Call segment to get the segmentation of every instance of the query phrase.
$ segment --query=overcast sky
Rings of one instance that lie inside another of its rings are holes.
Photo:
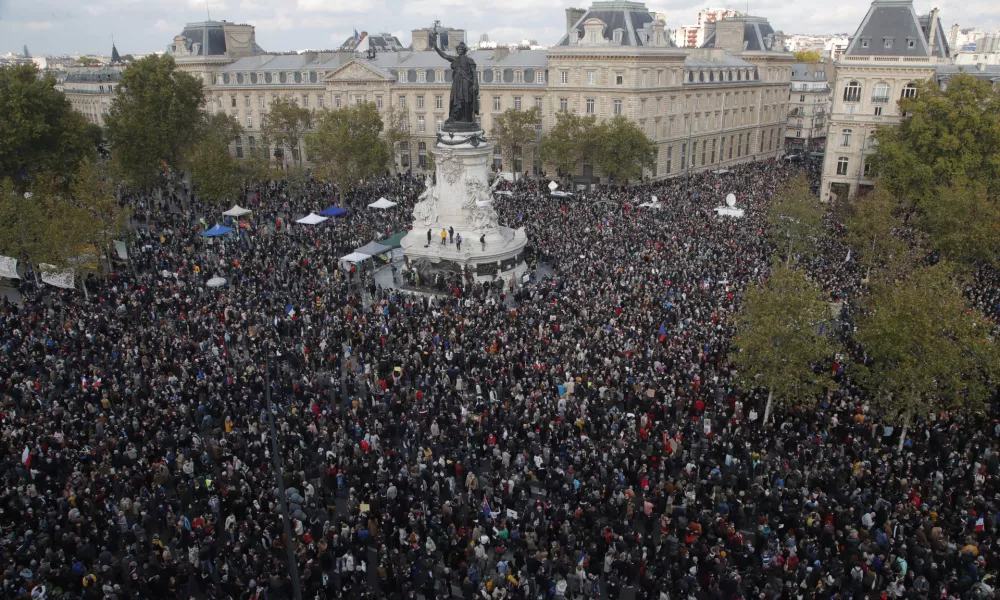
[[[87,0],[0,0],[0,53],[20,52],[25,44],[34,55],[73,54],[109,54],[113,35],[121,54],[162,51],[187,22],[205,20],[207,8],[213,19],[254,23],[258,44],[268,51],[334,48],[356,30],[394,32],[406,46],[410,43],[410,29],[431,25],[438,18],[443,25],[467,29],[470,41],[477,41],[481,33],[487,33],[491,40],[509,42],[530,38],[544,44],[554,43],[564,32],[564,8],[589,4],[569,0]],[[788,33],[854,33],[871,0],[756,0],[749,2],[750,13],[768,17],[775,28]],[[1000,3],[995,0],[915,0],[917,12],[926,13],[935,5],[940,8],[943,26],[979,27],[988,30],[1000,30]],[[702,2],[697,0],[654,0],[647,3],[651,10],[666,13],[668,29],[695,22],[698,9],[710,6],[726,6],[746,11],[747,3]]]

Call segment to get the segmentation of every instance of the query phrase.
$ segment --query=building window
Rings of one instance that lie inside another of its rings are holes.
[[[728,154],[728,159],[732,159],[733,157],[733,152],[735,137],[735,136],[730,135]]]
[[[243,159],[243,155],[243,151],[242,142],[241,136],[237,136],[235,139],[235,149],[237,158]]]
[[[648,72],[644,71],[641,74],[641,87],[644,87],[643,88],[647,87],[648,77]]]
[[[521,110],[522,106],[521,97],[517,96],[513,98],[514,102],[514,109],[517,110]]]
[[[875,106],[874,109],[874,115],[877,116],[882,116],[883,114],[883,107],[881,106]]]
[[[752,134],[747,132],[746,137],[746,143],[744,153],[749,156],[751,153],[751,144]],[[763,146],[761,144],[761,149]]]
[[[591,115],[596,114],[596,102],[594,98],[586,98],[586,114]]]
[[[743,134],[739,134],[738,142],[736,148],[737,154],[737,158],[741,157],[742,155],[743,143]]]
[[[501,109],[501,97],[499,96],[494,96],[493,99],[493,110],[496,111],[500,111]]]
[[[703,141],[701,145],[701,163],[703,166],[706,164],[707,148],[707,141]],[[713,163],[714,161],[714,150],[713,152]],[[714,144],[714,139],[713,142]]]
[[[421,95],[416,97],[417,106],[415,107],[419,110],[424,108],[424,96]]]
[[[355,95],[355,105],[357,106],[361,105],[364,101],[364,95]]]
[[[850,129],[842,129],[842,136],[841,147],[847,148],[851,146],[852,130]]]
[[[844,102],[859,102],[861,98],[861,94],[862,88],[860,83],[856,81],[851,81],[846,87],[844,93]]]
[[[848,169],[849,161],[847,157],[839,157],[838,159],[836,171],[837,175],[847,175]]]
[[[250,149],[254,149],[256,147],[255,144],[255,137],[253,136],[248,136],[248,144]]]
[[[681,171],[685,170],[687,167],[687,144],[682,142],[681,151]]]
[[[341,102],[341,97],[338,95],[334,97],[334,108],[336,109],[340,109],[342,105]],[[381,97],[379,97],[379,101],[381,101]]]
[[[916,43],[914,39],[908,39],[908,48],[911,48],[909,49],[915,48],[915,45]],[[867,169],[867,164],[866,167]]]
[[[323,109],[325,103],[325,99],[323,95],[319,95],[321,96],[318,96],[317,101],[318,108]]]
[[[889,85],[885,82],[879,82],[874,86],[872,94],[872,102],[877,103],[886,103],[889,101],[890,91]]]
[[[614,115],[618,115],[622,114],[622,101],[617,99],[613,101],[613,113]]]
[[[615,85],[618,86],[622,86],[624,83],[624,74],[619,72],[615,74]]]
[[[265,98],[262,94],[259,98],[259,107],[261,108],[265,108]]]
[[[672,147],[667,147],[666,166],[666,174],[672,174]]]
[[[426,72],[422,70],[419,70],[417,74],[417,82],[420,83],[425,83],[426,81]]]
[[[398,82],[401,83],[406,83],[406,72],[401,70],[397,72],[398,78]]]
[[[862,48],[868,48],[869,46],[869,39],[867,38],[862,38]]]
[[[566,98],[560,98],[559,101],[559,110],[564,113],[568,112],[568,99]]]
[[[422,169],[427,169],[427,147],[425,142],[418,142],[418,167]]]
[[[884,38],[884,48],[887,49],[891,49],[893,45],[893,38]]]
[[[592,85],[596,84],[596,71],[588,71],[587,74],[587,81],[588,85]]]
[[[441,118],[437,118],[436,121],[436,130],[438,133],[442,132],[443,128],[443,121]]]
[[[711,163],[715,164],[716,160],[716,142],[717,140],[713,138],[711,142]]]
[[[903,89],[901,93],[901,98],[916,98],[917,94],[917,89],[915,84],[909,82]]]
[[[302,104],[303,108],[308,108],[309,106],[309,96],[307,95],[302,95]]]
[[[237,106],[237,102],[236,97],[234,94],[232,97],[231,95],[231,107],[235,107]]]
[[[402,111],[406,111],[406,97],[404,96],[400,96],[399,99],[399,109]]]
[[[726,143],[724,142],[726,142],[724,137],[723,136],[720,140],[719,153],[719,161],[721,162],[724,158]]]
[[[863,177],[870,179],[873,174],[873,164],[869,161],[864,161],[863,166]]]
[[[561,70],[560,75],[561,84],[566,85],[569,83],[569,72],[567,71],[562,71]]]
[[[422,116],[418,116],[418,133],[425,133],[426,129],[425,124],[425,117],[421,115]]]
[[[534,106],[540,110],[544,109],[543,108],[543,98],[539,97],[535,97],[534,100]]]
[[[248,114],[247,117],[247,128],[253,128],[253,118],[252,114]]]
[[[494,168],[498,171],[502,171],[502,156],[500,148],[498,146],[494,146],[493,159],[493,164]]]
[[[523,83],[524,81],[524,72],[519,70],[514,72],[514,82],[517,83]]]
[[[436,96],[435,97],[435,110],[439,110],[443,109],[443,96],[439,95],[438,95]]]
[[[800,95],[800,99],[799,101],[800,103],[805,102],[805,97],[804,95]]]
[[[244,98],[244,106],[246,107],[250,107],[251,105],[251,99],[249,95],[245,95]]]
[[[801,138],[802,136],[802,130],[798,129],[800,130],[796,130],[795,138]]]
[[[540,84],[544,84],[545,82],[545,72],[540,70],[535,73],[535,83]]]
[[[646,108],[647,104],[646,99],[641,99],[640,102],[640,115],[645,115],[646,113]]]
[[[404,141],[399,143],[400,149],[400,159],[401,165],[404,169],[408,169],[410,166],[410,161],[409,142]]]
[[[375,98],[376,104],[377,109],[381,110],[383,107],[383,96],[379,95],[378,94]],[[339,109],[339,97],[337,97],[337,106]]]

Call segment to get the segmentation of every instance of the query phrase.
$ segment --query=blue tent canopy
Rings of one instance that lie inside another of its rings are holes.
[[[343,215],[349,212],[345,209],[340,208],[336,206],[331,206],[318,213],[319,215],[329,217],[335,217]]]
[[[203,233],[203,236],[210,237],[218,237],[226,234],[234,230],[233,228],[225,227],[221,225],[217,224],[207,231]]]

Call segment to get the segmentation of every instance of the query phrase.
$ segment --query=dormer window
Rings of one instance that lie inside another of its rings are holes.
[[[913,38],[908,38],[907,41],[907,47],[911,49],[915,48],[916,46],[916,40]]]
[[[870,42],[870,38],[864,37],[861,40],[861,44],[862,48],[869,48]]]
[[[621,44],[622,42],[622,35],[623,31],[620,29],[616,29],[613,33],[613,40],[615,44]]]
[[[893,45],[893,38],[889,37],[885,38],[884,39],[884,48],[887,49],[892,49]]]
[[[398,78],[398,82],[401,83],[405,83],[406,81],[406,75],[404,71],[401,70],[397,72]]]

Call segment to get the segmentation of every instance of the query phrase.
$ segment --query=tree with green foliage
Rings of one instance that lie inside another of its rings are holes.
[[[784,253],[785,261],[791,263],[803,257],[812,257],[816,252],[818,239],[824,234],[823,221],[824,208],[810,190],[808,181],[804,175],[798,175],[787,183],[773,198],[768,209],[768,219],[770,236],[778,250]]]
[[[926,204],[921,211],[917,223],[927,235],[929,246],[950,260],[966,264],[997,264],[1000,258],[1000,189],[990,193],[984,182],[959,180],[947,186],[940,187],[934,201]]]
[[[821,53],[817,50],[803,50],[794,52],[793,55],[796,63],[819,63],[822,59]]]
[[[301,151],[301,146],[304,135],[312,127],[313,113],[308,109],[301,107],[294,99],[287,97],[277,97],[269,106],[268,111],[262,123],[262,130],[266,138],[275,143],[282,149],[281,156],[281,166],[285,168],[287,153],[283,151],[286,147],[293,156],[298,155],[297,163],[301,168],[303,159]]]
[[[101,60],[94,57],[84,56],[77,59],[78,64],[87,67],[99,66],[102,64]]]
[[[383,173],[389,154],[389,148],[382,136],[383,124],[375,103],[367,102],[320,113],[315,132],[306,136],[305,144],[315,165],[318,176],[331,180],[337,185],[342,201],[346,192],[359,185],[362,180],[374,178]]]
[[[113,162],[121,176],[137,188],[149,188],[160,182],[163,167],[178,168],[190,145],[197,141],[203,102],[203,83],[188,73],[176,70],[172,56],[149,55],[126,68],[105,122],[107,138],[111,148]]]
[[[856,262],[865,267],[868,279],[872,269],[905,268],[909,251],[908,244],[899,236],[904,224],[900,214],[899,202],[883,185],[877,185],[873,193],[861,196],[855,199],[851,208],[851,214],[846,223],[846,241]]]
[[[611,181],[618,182],[636,181],[641,180],[645,169],[651,169],[655,163],[656,144],[649,139],[639,125],[623,115],[618,115],[614,119],[600,124],[596,130],[596,162]]]
[[[565,176],[571,175],[580,163],[593,159],[597,146],[597,129],[596,116],[582,116],[569,112],[561,112],[556,114],[556,123],[547,134],[543,135],[540,149],[543,161],[556,168],[557,172]]]
[[[908,116],[897,126],[880,128],[876,134],[877,148],[870,160],[875,172],[897,197],[919,211],[938,201],[941,188],[953,185],[964,186],[974,181],[983,185],[988,193],[995,198],[1000,192],[1000,90],[995,90],[989,83],[961,73],[950,80],[944,91],[933,79],[916,83],[916,97],[899,100],[899,112]]]
[[[212,115],[205,115],[200,126],[199,141],[193,148],[187,162],[193,188],[200,198],[215,203],[226,203],[237,197],[244,182],[244,175],[241,162],[232,156],[229,149],[236,137],[242,135],[243,129],[233,116],[222,113]]]
[[[410,116],[409,112],[398,108],[394,104],[389,103],[383,114],[385,115],[383,119],[384,127],[382,136],[388,146],[389,152],[389,163],[392,173],[397,173],[395,156],[396,157],[400,144],[413,140],[409,123]]]
[[[61,176],[67,183],[82,162],[95,156],[95,147],[85,118],[73,109],[64,95],[55,89],[55,79],[49,74],[40,77],[37,68],[32,64],[0,66],[0,179],[10,178],[14,186],[23,192],[29,187],[36,175],[43,173]]]
[[[500,148],[502,161],[508,166],[507,171],[513,173],[516,180],[518,174],[515,168],[515,158],[519,153],[523,160],[526,149],[538,146],[537,127],[541,120],[541,111],[537,106],[527,110],[512,108],[508,109],[493,119],[493,125],[490,136],[496,147]]]
[[[928,417],[940,411],[961,411],[972,414],[985,410],[995,388],[1000,367],[1000,350],[993,334],[993,326],[985,315],[968,307],[951,265],[942,262],[912,270],[902,279],[882,279],[873,285],[873,293],[864,299],[857,318],[856,340],[864,351],[866,362],[858,368],[860,381],[871,392],[874,404],[884,419],[903,424],[900,449],[904,442],[908,425],[917,417]]]
[[[108,171],[105,163],[86,161],[80,166],[73,179],[71,189],[71,202],[76,208],[73,219],[74,235],[81,247],[93,247],[95,255],[103,251],[109,253],[114,241],[127,232],[132,215],[131,208],[119,204],[116,192],[116,182]],[[90,268],[95,270],[96,266],[92,261]]]
[[[748,289],[736,318],[737,332],[734,341],[735,350],[732,359],[737,368],[742,385],[747,389],[763,387],[769,392],[763,423],[768,423],[774,402],[783,405],[803,404],[810,405],[835,386],[829,366],[838,349],[825,325],[830,313],[819,286],[809,280],[803,272],[780,263],[775,266],[766,282]]]

